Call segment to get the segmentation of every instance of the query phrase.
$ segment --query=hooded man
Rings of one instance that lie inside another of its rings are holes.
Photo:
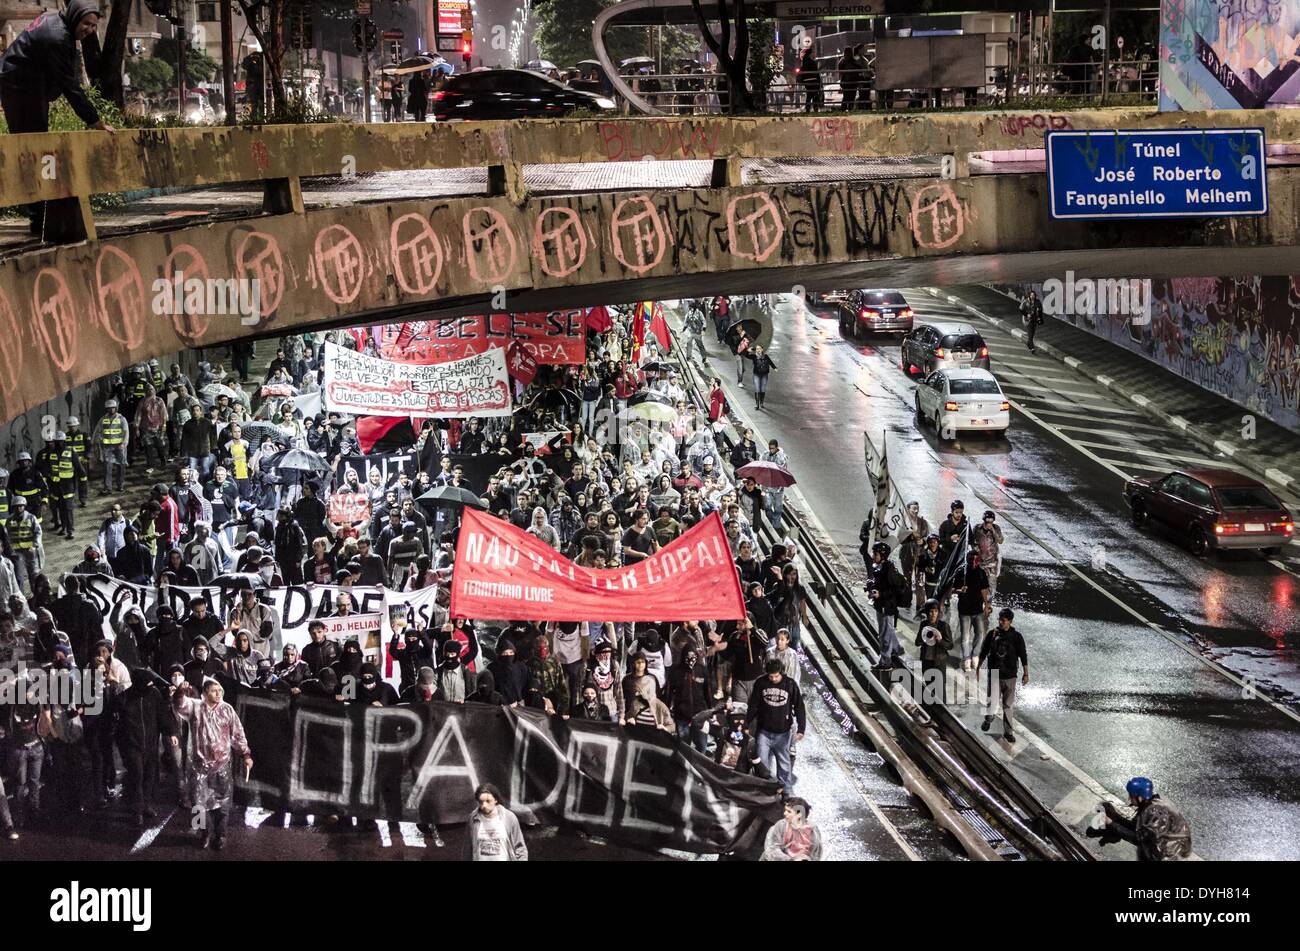
[[[400,675],[399,692],[404,694],[415,684],[419,669],[433,665],[436,651],[433,640],[426,631],[409,625],[401,634],[395,632],[389,644],[389,655],[398,661]]]
[[[234,644],[227,652],[225,664],[226,674],[237,683],[243,685],[252,685],[257,677],[259,663],[265,659],[265,655],[253,648],[251,633],[245,629],[239,629],[234,636]]]
[[[295,694],[301,692],[302,684],[311,677],[310,667],[300,658],[296,646],[292,644],[287,644],[283,647],[281,655],[282,659],[274,665],[273,672],[276,678],[275,689],[286,691]]]
[[[343,644],[339,658],[332,667],[338,679],[340,687],[346,699],[354,699],[354,693],[356,686],[362,675],[362,667],[364,663],[363,654],[359,642],[354,639],[350,639]]]
[[[702,652],[693,644],[688,644],[678,662],[669,669],[667,680],[667,701],[677,727],[678,737],[684,740],[688,739],[699,752],[704,753],[707,749],[707,735],[692,722],[696,716],[711,706],[708,696],[708,672]]]
[[[498,640],[496,646],[496,657],[488,667],[488,671],[492,673],[497,687],[507,705],[516,706],[523,703],[527,691],[529,675],[527,665],[518,659],[515,644],[510,638],[503,635]]]
[[[117,731],[118,748],[126,771],[125,800],[134,812],[136,827],[143,828],[146,819],[157,815],[153,806],[158,782],[158,748],[160,738],[174,736],[173,718],[166,714],[164,696],[159,689],[167,684],[149,669],[137,667],[130,672],[131,685],[122,696]]]
[[[97,31],[100,19],[98,5],[88,0],[70,0],[64,13],[46,12],[35,19],[13,41],[0,58],[0,105],[11,133],[49,132],[49,105],[61,96],[65,97],[76,115],[89,127],[112,133],[114,129],[103,121],[79,81],[78,42],[98,51]],[[78,216],[77,199],[71,198],[29,206],[30,234],[45,235],[50,242],[64,242],[84,239],[85,233]]]
[[[224,671],[223,663],[213,655],[207,638],[198,636],[192,639],[191,658],[183,667],[185,679],[196,691],[201,690],[205,679],[213,677]]]
[[[356,702],[372,706],[395,706],[399,701],[398,693],[392,686],[381,679],[377,665],[363,662],[360,669],[360,679],[357,687]]]
[[[473,694],[477,684],[475,675],[462,665],[461,657],[462,645],[454,639],[448,639],[442,646],[440,652],[440,662],[436,672],[436,680],[435,699],[447,702],[463,703]]]
[[[473,693],[467,698],[467,702],[473,702],[496,706],[504,706],[504,699],[501,693],[495,688],[495,679],[489,669],[477,674],[477,682]]]
[[[126,612],[117,628],[114,644],[114,656],[129,669],[142,666],[144,662],[143,655],[143,648],[148,642],[148,631],[143,613],[138,606],[131,606]]]
[[[183,665],[185,660],[185,641],[180,627],[175,618],[175,612],[169,604],[160,604],[156,611],[157,623],[147,631],[141,649],[143,665],[155,670],[168,670],[174,665]]]
[[[548,701],[552,712],[567,719],[570,706],[570,695],[564,670],[557,660],[550,655],[550,646],[544,635],[535,638],[533,646],[533,656],[528,662],[529,684],[528,690],[538,709],[545,709]]]
[[[419,668],[412,685],[401,692],[401,702],[407,703],[430,702],[435,699],[435,695],[437,688],[437,673],[433,667],[424,666]]]

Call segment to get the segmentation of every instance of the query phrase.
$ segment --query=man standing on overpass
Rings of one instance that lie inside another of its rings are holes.
[[[10,133],[48,132],[49,128],[49,104],[62,95],[87,126],[110,132],[116,131],[103,121],[78,81],[77,45],[96,33],[100,17],[96,4],[88,0],[70,0],[64,13],[46,12],[31,23],[11,44],[0,59],[0,101]],[[78,239],[77,198],[66,198],[52,202],[48,224],[46,220],[46,203],[33,204],[28,210],[31,233],[57,242]]]

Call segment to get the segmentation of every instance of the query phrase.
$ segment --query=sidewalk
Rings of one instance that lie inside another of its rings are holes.
[[[1300,436],[1129,351],[1060,319],[1051,318],[1039,329],[1035,341],[1037,352],[1054,359],[1127,400],[1152,417],[1184,433],[1192,443],[1231,458],[1233,462],[1256,475],[1287,502],[1300,503]],[[963,306],[977,319],[993,325],[1021,341],[1025,340],[1017,301],[1003,293],[984,286],[970,286],[955,296],[940,288],[927,288],[932,295]],[[1255,420],[1255,439],[1243,441],[1243,416]]]

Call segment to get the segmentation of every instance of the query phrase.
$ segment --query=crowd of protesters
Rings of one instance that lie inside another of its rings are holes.
[[[0,667],[103,674],[102,706],[21,703],[0,708],[15,817],[0,814],[0,829],[117,806],[142,827],[169,796],[203,814],[199,844],[223,846],[236,769],[250,769],[252,752],[222,690],[231,683],[357,703],[483,702],[672,733],[718,762],[775,779],[794,793],[793,754],[806,726],[797,649],[807,608],[793,541],[763,542],[764,524],[781,538],[781,493],[732,478],[733,469],[760,458],[787,463],[775,439],[763,451],[748,433],[724,456],[717,407],[698,411],[682,376],[654,334],[637,341],[631,313],[612,309],[609,329],[588,332],[588,361],[578,366],[544,366],[530,385],[515,384],[516,411],[508,418],[440,421],[423,429],[411,450],[428,465],[390,479],[345,467],[339,486],[332,483],[338,460],[360,454],[354,418],[312,412],[309,398],[320,390],[324,341],[381,355],[370,332],[284,337],[263,379],[250,381],[251,344],[231,348],[232,373],[204,361],[192,380],[174,363],[164,375],[155,360],[109,380],[111,395],[89,436],[70,418],[35,464],[22,458],[7,482],[0,589],[10,610],[0,614]],[[459,510],[420,498],[440,485],[466,488],[485,508],[587,567],[610,568],[646,559],[712,512],[720,513],[745,592],[746,618],[627,623],[591,619],[565,623],[451,619],[446,616]],[[257,590],[287,584],[340,585],[334,613],[356,612],[348,586],[437,587],[437,624],[400,626],[387,646],[394,684],[363,658],[359,642],[330,640],[316,621],[305,646],[281,643],[278,621]],[[147,613],[130,609],[109,638],[84,576],[104,575],[145,587],[243,587],[225,617],[202,595],[183,601],[180,616],[160,597]],[[40,542],[42,508],[56,498],[49,525],[71,536],[92,477],[113,504],[78,564],[51,583]],[[363,496],[368,517],[343,523],[330,519],[332,496]],[[143,462],[148,476],[166,473],[137,499],[126,499],[125,472]],[[649,393],[674,409],[670,419],[640,417],[632,397]],[[809,833],[799,832],[796,852],[808,858]],[[488,475],[470,485],[467,468]]]

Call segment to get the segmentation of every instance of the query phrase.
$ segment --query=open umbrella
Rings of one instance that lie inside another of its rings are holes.
[[[208,397],[212,402],[223,395],[230,399],[243,402],[243,400],[240,394],[230,387],[219,383],[211,383],[201,388],[199,392],[203,396]]]
[[[598,60],[590,59],[577,62],[575,65],[579,67],[586,66],[594,66],[603,69],[602,65]]]
[[[676,368],[673,365],[662,361],[653,361],[642,365],[641,369],[648,372],[665,373],[670,372]]]
[[[443,73],[449,75],[454,74],[454,65],[445,61],[434,63],[432,70],[435,73]]]
[[[422,494],[417,500],[421,502],[428,502],[435,505],[454,506],[468,506],[480,509],[486,509],[480,498],[470,491],[464,488],[455,486],[438,486]]]
[[[753,478],[757,484],[770,488],[785,488],[795,484],[796,480],[790,471],[784,467],[772,462],[756,461],[741,467],[734,472],[738,478]]]
[[[537,407],[547,409],[558,412],[563,408],[567,410],[569,414],[576,414],[581,403],[581,398],[573,390],[552,388],[545,391],[537,399]]]
[[[730,325],[725,332],[725,339],[728,345],[734,350],[739,340],[739,333],[742,328],[751,342],[758,340],[762,330],[762,325],[759,320],[752,318],[741,318]]]
[[[533,60],[526,63],[525,69],[532,71],[539,71],[543,72],[558,69],[552,62],[545,60]]]
[[[295,448],[287,451],[276,460],[275,467],[280,470],[294,470],[298,471],[324,473],[330,471],[329,463],[317,453],[309,450]]]
[[[666,422],[677,422],[678,414],[670,399],[661,394],[649,391],[640,391],[629,398],[627,406],[628,413],[632,416],[651,421]]]
[[[437,65],[437,61],[432,56],[425,54],[420,54],[401,61],[399,64],[390,64],[382,68],[379,72],[389,75],[403,75],[432,69]]]
[[[644,56],[638,56],[621,61],[619,64],[620,69],[631,67],[651,66],[655,65],[655,61],[652,57]]]
[[[254,446],[260,445],[263,440],[267,438],[283,443],[286,441],[283,433],[278,427],[265,422],[252,421],[240,424],[242,437]]]

